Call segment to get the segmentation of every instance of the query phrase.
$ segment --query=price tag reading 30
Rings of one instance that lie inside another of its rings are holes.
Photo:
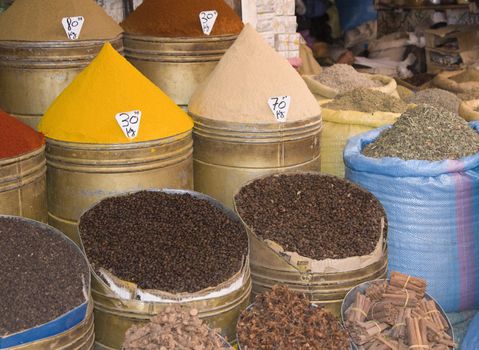
[[[205,35],[210,35],[213,29],[213,27],[218,16],[218,15],[217,11],[213,10],[211,11],[204,11],[200,12],[199,16],[202,29]]]
[[[81,16],[78,16],[74,17],[66,17],[62,19],[62,24],[67,35],[70,40],[76,40],[79,38],[81,30],[85,20],[85,18]]]
[[[268,103],[269,106],[278,122],[286,122],[291,102],[291,96],[277,96],[269,98]]]
[[[131,140],[137,137],[141,119],[142,112],[139,109],[134,111],[118,113],[115,117],[120,127],[127,138]]]

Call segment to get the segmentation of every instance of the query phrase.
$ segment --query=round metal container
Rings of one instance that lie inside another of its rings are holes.
[[[217,199],[230,208],[233,208],[233,197],[243,184],[257,177],[273,173],[289,171],[320,171],[320,138],[322,123],[320,116],[293,123],[259,124],[245,124],[217,121],[193,115],[190,112],[195,122],[195,126],[193,131],[194,145],[194,176],[195,190],[209,195]]]
[[[44,146],[32,152],[15,157],[3,159],[0,159],[0,214],[26,217],[35,220],[45,222],[47,221],[46,169],[45,146]]]
[[[179,105],[184,106],[188,105],[190,98],[200,83],[204,81],[212,71],[223,55],[236,39],[237,35],[212,36],[197,38],[162,38],[137,35],[124,33],[125,57],[139,70]]]
[[[78,244],[80,243],[77,227],[78,221],[83,212],[102,199],[120,193],[145,189],[170,187],[175,188],[192,189],[193,185],[192,142],[191,131],[179,135],[154,141],[124,144],[87,144],[64,142],[47,139],[46,153],[47,163],[47,189],[49,210],[48,215],[48,222],[62,231]]]
[[[36,129],[40,119],[54,100],[72,81],[96,56],[103,46],[104,41],[75,41],[53,42],[34,42],[0,41],[0,108]],[[111,40],[112,45],[121,52],[123,51],[122,37]]]
[[[49,337],[8,348],[10,350],[81,350],[93,350],[95,337],[94,330],[93,303],[91,297],[89,300],[85,319],[81,322],[70,329],[58,334]],[[52,235],[62,236],[68,243],[73,245],[73,243],[58,230],[45,224],[29,219],[22,219],[26,222],[33,226],[44,228],[47,228]],[[90,275],[86,276],[86,290],[89,296],[90,294]],[[82,256],[85,254],[77,247],[75,247]]]
[[[250,264],[253,283],[253,296],[271,290],[273,286],[278,284],[285,285],[291,290],[305,295],[311,303],[321,305],[339,317],[342,303],[345,296],[353,287],[361,283],[386,277],[388,265],[387,254],[387,245],[384,238],[383,243],[383,251],[379,260],[363,268],[341,272],[327,273],[318,273],[298,268],[292,265],[283,257],[272,249],[253,232],[240,216],[240,218],[245,226],[249,236],[251,249],[250,254]],[[235,202],[235,211],[238,212]]]
[[[127,300],[121,299],[115,294],[111,290],[93,270],[92,291],[95,307],[95,322],[96,350],[121,350],[125,333],[131,326],[144,324],[171,304],[170,302],[146,302],[138,300]],[[250,303],[252,284],[248,258],[246,258],[242,269],[244,278],[241,287],[227,294],[222,296],[199,300],[179,302],[182,306],[197,309],[199,317],[207,322],[210,327],[221,329],[221,334],[230,342],[236,338],[236,324],[240,314]],[[205,200],[226,213],[230,219],[236,221],[240,220],[236,214],[212,198],[203,194],[191,191],[163,189],[162,192],[177,194],[187,193],[197,198]]]
[[[77,325],[69,330],[57,335],[17,346],[8,348],[10,350],[52,350],[56,349],[67,350],[93,350],[95,338],[94,330],[93,303],[90,302],[87,313],[87,318]]]
[[[356,286],[349,291],[345,297],[343,302],[341,306],[341,318],[344,324],[346,310],[349,308],[354,301],[357,292],[364,292],[368,288],[371,283],[380,282],[384,281],[384,278],[375,280],[364,282]],[[454,332],[453,327],[447,315],[438,302],[432,297],[427,293],[425,293],[425,298],[428,300],[433,300],[435,303],[437,308],[449,325],[449,329],[448,334],[452,337],[452,341],[455,342],[454,336]],[[352,343],[352,349],[357,350],[360,348],[354,343]]]

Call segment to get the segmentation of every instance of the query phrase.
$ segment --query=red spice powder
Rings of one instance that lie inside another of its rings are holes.
[[[1,110],[0,111],[0,159],[13,157],[36,150],[44,144],[44,136]]]
[[[197,37],[206,36],[202,30],[199,17],[200,12],[214,10],[219,13],[212,31],[211,35],[239,34],[243,28],[243,24],[241,19],[232,8],[227,5],[223,0],[146,0],[120,24],[124,30],[129,33],[161,37]]]

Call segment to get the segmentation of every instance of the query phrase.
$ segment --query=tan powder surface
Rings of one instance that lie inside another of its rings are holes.
[[[83,16],[85,20],[78,40],[106,40],[115,38],[122,33],[122,28],[98,5],[92,0],[16,0],[9,9],[0,15],[0,40],[5,41],[69,41],[61,22],[63,17]]]
[[[268,104],[268,98],[276,96],[291,95],[291,103],[286,122],[292,122],[306,119],[320,115],[321,110],[316,100],[300,76],[289,63],[289,62],[274,51],[250,25],[246,25],[236,41],[225,54],[215,69],[207,79],[197,90],[190,100],[189,109],[192,114],[216,120],[232,122],[265,124],[277,122]]]

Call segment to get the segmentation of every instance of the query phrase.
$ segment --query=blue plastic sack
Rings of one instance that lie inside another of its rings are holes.
[[[350,139],[344,151],[344,160],[346,167],[346,178],[358,184],[371,192],[378,198],[385,208],[388,220],[388,242],[389,270],[402,272],[428,279],[428,293],[435,298],[447,312],[453,312],[477,308],[479,304],[479,268],[479,154],[457,160],[450,160],[434,162],[413,160],[407,161],[390,157],[379,159],[367,157],[361,154],[362,149],[368,144],[374,141],[388,126],[364,133]],[[477,132],[479,128],[479,122],[469,123]]]
[[[364,23],[377,19],[377,12],[374,6],[374,0],[336,0],[336,5],[339,14],[342,32],[346,32],[359,26]]]
[[[465,337],[464,338],[461,345],[460,349],[465,350],[475,350],[479,349],[479,314],[478,312],[470,324]]]

